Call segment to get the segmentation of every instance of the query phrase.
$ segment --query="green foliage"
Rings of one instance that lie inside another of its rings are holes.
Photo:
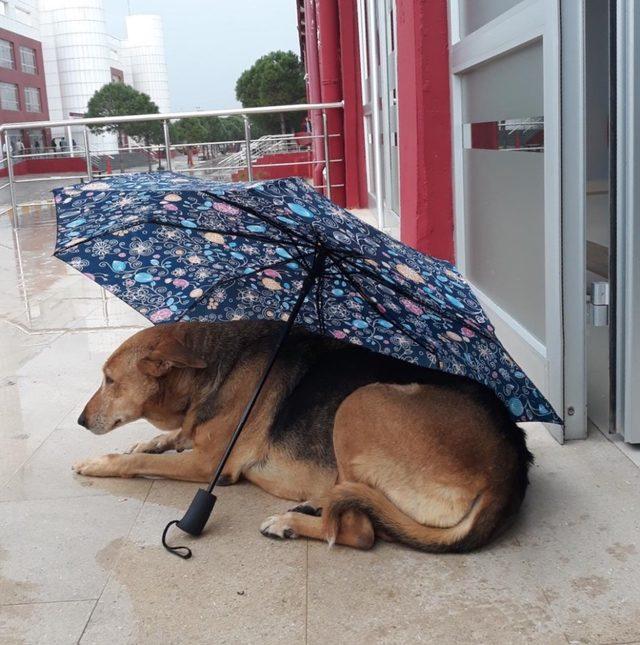
[[[96,91],[89,101],[85,116],[89,118],[100,117],[122,116],[138,114],[157,114],[159,111],[158,107],[147,94],[141,92],[126,84],[112,81]],[[156,121],[148,122],[135,122],[102,126],[91,126],[91,130],[95,132],[120,132],[137,140],[141,140],[147,143],[160,143],[163,139],[161,122]]]
[[[225,118],[217,117],[194,117],[181,119],[171,125],[171,139],[173,143],[193,143],[244,140],[244,126],[242,117],[233,116]]]
[[[271,106],[289,104],[304,103],[306,99],[306,89],[303,66],[298,56],[292,52],[274,51],[258,59],[252,67],[242,73],[236,84],[236,97],[244,107]],[[255,125],[253,134],[280,133],[292,132],[300,128],[302,115],[296,112],[271,115],[252,116],[252,121]]]

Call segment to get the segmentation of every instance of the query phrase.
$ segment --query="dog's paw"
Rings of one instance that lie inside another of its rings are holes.
[[[89,458],[75,463],[72,468],[78,474],[86,476],[103,477],[113,476],[113,459],[117,456],[110,454],[95,458]]]
[[[322,508],[315,506],[309,502],[304,502],[289,510],[289,512],[294,513],[299,513],[312,516],[319,517],[322,515]]]
[[[141,453],[154,454],[160,454],[166,451],[165,438],[161,435],[148,441],[140,442],[134,444],[125,451],[125,454]]]
[[[299,537],[291,527],[291,516],[289,512],[284,514],[271,516],[263,522],[260,528],[260,532],[265,536],[273,538],[286,539],[293,539]]]

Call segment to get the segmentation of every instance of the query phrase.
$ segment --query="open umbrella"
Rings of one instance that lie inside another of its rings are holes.
[[[155,323],[196,320],[272,319],[286,321],[281,337],[256,392],[248,404],[208,490],[200,489],[179,527],[195,536],[201,533],[216,500],[211,492],[294,321],[317,333],[330,335],[413,363],[472,378],[492,389],[507,407],[515,421],[562,422],[553,409],[500,343],[488,318],[467,283],[450,263],[426,256],[371,227],[319,194],[302,180],[294,178],[239,184],[224,184],[168,172],[121,175],[55,190],[58,226],[55,255],[99,283]]]

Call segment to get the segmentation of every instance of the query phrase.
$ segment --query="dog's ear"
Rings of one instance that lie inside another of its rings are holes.
[[[138,366],[142,372],[151,376],[158,377],[166,373],[171,367],[184,368],[189,367],[199,369],[206,367],[206,362],[176,338],[168,338],[161,341],[159,345],[154,349],[150,353],[147,357],[140,359]]]

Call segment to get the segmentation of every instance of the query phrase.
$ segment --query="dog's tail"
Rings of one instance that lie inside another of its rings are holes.
[[[436,527],[423,525],[401,511],[382,492],[363,483],[346,482],[337,485],[330,491],[328,503],[323,510],[323,532],[330,545],[334,544],[338,533],[341,515],[350,510],[359,511],[367,515],[377,530],[395,540],[417,549],[429,552],[463,552],[479,548],[489,541],[501,524],[501,520],[510,514],[504,500],[496,499],[495,495],[487,491],[480,493],[472,503],[464,516],[456,525],[449,527]]]

